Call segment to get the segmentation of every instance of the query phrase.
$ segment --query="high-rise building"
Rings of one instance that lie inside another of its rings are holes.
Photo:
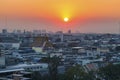
[[[7,30],[8,29],[3,29],[2,32],[4,34],[8,33]]]
[[[68,30],[68,34],[71,34],[71,30]]]

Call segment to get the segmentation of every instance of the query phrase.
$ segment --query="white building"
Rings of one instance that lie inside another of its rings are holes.
[[[18,49],[20,46],[20,42],[16,39],[15,39],[12,37],[1,37],[0,40],[0,45],[1,45],[6,48],[14,48]]]
[[[12,69],[16,68],[21,69],[22,68],[26,70],[27,71],[39,71],[48,69],[48,64],[46,63],[39,63],[35,64],[31,63],[32,64],[19,64],[14,66],[10,66],[7,68]]]

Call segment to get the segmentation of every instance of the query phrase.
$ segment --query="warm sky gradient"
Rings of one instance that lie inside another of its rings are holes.
[[[73,31],[90,32],[117,32],[118,28],[116,21],[112,21],[111,23],[111,20],[116,19],[120,19],[120,0],[0,0],[0,16],[1,20],[5,20],[4,19],[5,16],[10,17],[9,21],[8,19],[8,23],[11,24],[15,23],[15,24],[10,26],[8,24],[6,28],[12,29],[16,29],[20,27],[15,25],[16,24],[19,23],[19,25],[25,25],[26,22],[28,24],[22,28],[31,30],[34,29],[46,29],[55,31],[56,30],[62,30],[67,31],[65,30],[72,29]],[[71,20],[66,23],[64,21],[64,17],[67,17]],[[101,20],[102,22],[102,26],[97,26],[95,22],[97,20],[98,20],[97,24],[101,24]],[[30,28],[28,25],[29,21],[28,23],[29,20],[32,25]],[[3,25],[4,21],[3,21],[1,23],[1,25]],[[87,21],[90,21],[89,26]],[[1,28],[5,28],[3,26],[0,26]],[[12,16],[12,20],[10,20],[11,19]],[[105,22],[107,20],[106,24]],[[15,20],[17,19],[18,21]],[[108,21],[109,20],[110,18],[110,21]],[[35,28],[32,27],[34,26]],[[33,24],[32,22],[33,20]],[[87,23],[87,27],[86,25]],[[107,27],[106,25],[107,23]],[[111,25],[112,23],[112,27]],[[105,26],[104,25],[105,23]],[[36,25],[38,26],[35,26]]]

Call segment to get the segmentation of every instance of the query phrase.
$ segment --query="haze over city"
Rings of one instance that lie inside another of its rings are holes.
[[[120,0],[0,0],[0,80],[120,80]]]
[[[120,4],[119,6],[120,2],[119,0],[77,0],[1,0],[0,3],[0,29],[5,29],[3,28],[10,30],[18,29],[25,30],[23,29],[30,30],[35,30],[33,29],[39,30],[44,29],[48,31],[53,31],[53,32],[61,30],[65,32],[71,29],[74,32],[79,31],[77,32],[88,33],[119,33],[119,28],[120,12],[120,8],[119,10]],[[66,18],[69,20],[65,21],[65,19]]]

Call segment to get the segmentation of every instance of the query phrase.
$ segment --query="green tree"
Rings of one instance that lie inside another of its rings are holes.
[[[100,68],[99,72],[98,72],[100,76],[100,78],[107,80],[120,80],[120,64],[116,65],[113,65],[111,64],[105,67],[101,68]]]
[[[42,80],[42,76],[41,76],[40,72],[36,71],[34,72],[33,72],[31,76],[32,76],[32,80]]]
[[[49,65],[49,71],[51,79],[52,80],[58,80],[58,66],[60,62],[60,58],[59,58],[55,56],[56,57],[49,58],[49,62],[50,60]]]
[[[54,57],[50,57],[44,58],[40,61],[45,62],[49,64],[49,69],[50,79],[48,80],[58,80],[58,72],[57,68],[58,68],[60,62],[60,58],[55,56]]]
[[[115,49],[115,51],[120,52],[120,46],[117,46]]]
[[[75,65],[77,66],[72,67],[66,71],[68,72],[65,73],[65,77],[66,79],[64,80],[94,80],[94,78],[90,75],[88,74],[90,73],[86,73],[83,68],[79,65]]]

